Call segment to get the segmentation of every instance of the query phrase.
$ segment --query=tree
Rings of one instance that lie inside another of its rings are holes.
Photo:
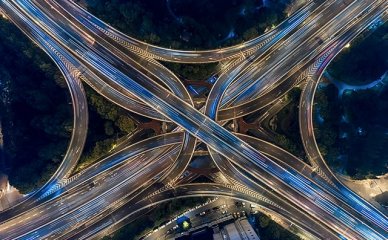
[[[151,33],[148,37],[150,43],[154,44],[158,44],[160,41],[160,37],[157,35],[153,33]]]
[[[254,38],[258,36],[259,34],[256,28],[254,27],[253,27],[249,29],[243,33],[243,39],[246,41]]]
[[[109,136],[112,136],[114,134],[114,130],[113,125],[111,121],[106,121],[104,125],[105,134]]]
[[[263,214],[262,213],[259,217],[259,224],[261,228],[266,228],[268,225],[270,221],[270,218]]]
[[[120,130],[121,130],[127,133],[131,133],[134,130],[135,126],[133,121],[130,117],[122,115],[120,117],[119,115],[118,121],[115,123],[118,128],[119,126]]]

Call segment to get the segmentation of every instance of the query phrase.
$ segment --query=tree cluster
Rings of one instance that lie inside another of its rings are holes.
[[[276,132],[277,134],[274,140],[275,144],[276,144],[288,151],[294,155],[299,157],[302,159],[306,158],[304,151],[303,145],[301,141],[299,126],[299,109],[298,109],[301,92],[301,88],[294,88],[288,92],[286,97],[289,102],[277,115],[277,125]]]
[[[355,85],[365,84],[374,81],[380,77],[388,68],[388,23],[386,23],[379,27],[372,33],[372,31],[367,31],[355,39],[351,44],[350,48],[345,49],[340,55],[339,54],[330,66],[328,70],[333,77],[343,82]]]
[[[258,230],[260,237],[261,240],[299,240],[300,238],[294,234],[289,231],[285,229],[274,221],[269,217],[262,213],[261,213],[254,215],[254,220],[255,226]]]
[[[338,91],[332,84],[317,91],[315,99],[316,104],[315,111],[315,116],[319,115],[325,120],[321,123],[315,122],[315,132],[321,152],[331,167],[356,179],[372,178],[387,173],[388,159],[386,155],[386,148],[388,141],[386,133],[388,129],[386,118],[388,102],[388,90],[383,84],[370,89],[353,91],[347,91],[339,98]],[[351,46],[338,56],[328,69],[331,75],[338,81],[347,83],[351,85],[364,84],[374,81],[382,75],[388,68],[388,55],[381,49],[388,49],[387,35],[388,25],[387,23],[377,28],[374,32],[368,31],[355,39]]]
[[[189,64],[171,63],[167,63],[167,62],[163,64],[175,73],[183,78],[189,80],[194,80],[201,81],[205,80],[210,77],[210,76],[216,72],[217,63],[201,64]]]
[[[1,18],[0,25],[0,72],[2,99],[0,103],[0,112],[2,120],[4,138],[5,166],[4,172],[9,175],[10,183],[16,187],[22,192],[26,193],[45,183],[56,169],[63,157],[70,137],[72,128],[71,107],[68,103],[70,100],[65,81],[55,65],[47,56],[18,30],[13,24]]]
[[[150,43],[168,47],[184,49],[206,49],[219,47],[238,43],[249,40],[264,32],[267,28],[277,24],[285,17],[285,11],[290,1],[268,1],[270,7],[263,6],[261,1],[252,0],[234,1],[215,0],[211,1],[203,0],[170,1],[160,0],[134,0],[130,1],[120,0],[86,0],[87,7],[96,15],[112,25],[130,35]],[[226,37],[233,31],[234,37],[230,38]]]
[[[132,133],[136,127],[134,120],[131,117],[131,113],[109,101],[87,86],[85,88],[88,101],[90,123],[89,123],[87,140],[85,146],[84,152],[79,161],[75,170],[76,172],[92,164],[103,157],[110,152],[116,143],[116,140],[124,135]]]

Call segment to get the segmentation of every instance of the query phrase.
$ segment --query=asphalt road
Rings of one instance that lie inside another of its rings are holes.
[[[227,176],[246,185],[240,187],[241,195],[230,195],[231,197],[248,198],[253,196],[254,192],[246,192],[246,186],[259,193],[264,188],[273,188],[277,199],[282,196],[282,204],[294,207],[299,213],[292,216],[304,226],[307,218],[315,218],[310,223],[318,225],[322,224],[322,235],[328,228],[350,238],[363,238],[386,239],[387,218],[362,200],[336,194],[328,185],[324,187],[286,163],[282,165],[259,152],[249,144],[230,133],[208,117],[193,108],[189,101],[179,98],[186,92],[175,82],[170,84],[170,90],[164,80],[173,79],[170,73],[158,75],[163,70],[157,66],[151,69],[151,73],[147,72],[135,61],[128,65],[121,59],[117,59],[118,49],[100,39],[91,41],[87,34],[82,35],[79,30],[61,27],[26,0],[13,3],[4,0],[0,5],[18,26],[31,34],[32,38],[48,51],[54,49],[57,56],[63,56],[56,61],[69,63],[82,69],[81,73],[88,76],[88,81],[103,83],[114,91],[112,95],[120,99],[122,95],[129,99],[136,99],[146,104],[158,114],[176,123],[188,133],[204,142],[214,151],[224,156],[228,161],[219,161],[213,152],[213,157]],[[97,215],[101,212],[108,212],[129,202],[144,191],[147,186],[154,186],[161,175],[161,169],[169,169],[170,164],[182,162],[174,160],[179,156],[187,160],[191,155],[181,150],[180,144],[146,155],[117,172],[117,177],[110,181],[106,181],[106,175],[102,174],[92,182],[88,180],[77,193],[84,196],[71,199],[69,192],[47,203],[53,204],[54,209],[50,211],[46,205],[39,206],[26,213],[27,218],[22,215],[0,225],[0,234],[6,230],[5,240],[15,237],[22,239],[48,237],[58,238],[83,226],[88,231],[85,222],[92,224],[105,216]],[[300,39],[299,45],[321,53],[330,48],[339,48],[368,23],[386,9],[387,4],[376,1],[359,1],[341,5],[343,9],[336,5],[339,1],[326,1],[331,8],[329,19],[319,18],[322,24],[332,24],[325,31],[311,30],[321,39],[303,42],[303,36],[296,34],[293,41],[284,44],[291,44]],[[282,66],[272,54],[266,60],[271,71],[276,73],[271,81],[264,82],[275,89],[277,81],[292,70],[285,69],[281,73]],[[176,187],[171,193],[186,196],[191,194],[210,195],[224,194],[218,191],[191,189]],[[249,77],[243,81],[236,81],[241,100],[252,98],[250,94],[244,95],[254,84],[246,81]],[[356,18],[369,4],[374,7],[367,16],[353,24],[351,20]],[[137,206],[131,214],[150,206],[147,198],[130,206]],[[286,59],[295,58],[294,52],[289,49],[278,56]],[[168,195],[152,194],[161,198],[154,203],[168,199]],[[323,37],[328,32],[336,36],[334,40]],[[327,43],[326,48],[317,46],[321,40]],[[300,56],[298,62],[303,62],[305,56]],[[245,67],[236,67],[236,73]],[[219,87],[228,87],[230,81]],[[195,141],[191,141],[191,148],[195,147]],[[350,201],[346,206],[342,201]],[[298,203],[297,207],[289,202]],[[290,32],[282,31],[286,36]],[[359,216],[367,212],[368,216]],[[332,18],[338,21],[327,21]],[[268,207],[276,207],[270,203]],[[280,40],[271,42],[277,44]],[[183,164],[179,171],[185,168]],[[277,206],[275,211],[281,211]],[[369,221],[367,226],[363,221]],[[124,105],[129,104],[122,100]]]

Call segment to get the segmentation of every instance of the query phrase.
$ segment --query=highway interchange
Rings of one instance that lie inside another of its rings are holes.
[[[150,45],[124,35],[90,14],[72,1],[60,0],[0,0],[0,8],[26,35],[46,52],[60,68],[69,86],[74,110],[74,131],[68,150],[59,169],[44,187],[29,195],[24,201],[0,214],[0,239],[73,239],[98,238],[122,226],[124,220],[133,219],[150,206],[179,197],[208,196],[226,196],[253,202],[281,215],[318,238],[325,239],[388,239],[388,220],[384,213],[342,185],[325,163],[315,141],[312,122],[312,108],[315,91],[323,71],[341,49],[376,20],[386,21],[388,5],[387,1],[323,0],[310,1],[274,29],[255,39],[236,46],[208,51],[187,51],[173,50]],[[81,80],[111,101],[129,110],[153,119],[174,122],[177,126],[172,132],[153,137],[115,151],[98,163],[71,177],[71,172],[82,153],[87,131],[87,104]],[[286,151],[263,140],[230,132],[222,126],[233,120],[265,108],[277,102],[295,86],[303,86],[299,111],[301,135],[311,166]],[[157,61],[196,63],[225,61],[225,65],[209,93],[205,106],[200,109],[193,108],[193,99],[178,77]],[[205,143],[214,162],[225,178],[224,182],[214,184],[177,181],[186,169],[199,143]]]

